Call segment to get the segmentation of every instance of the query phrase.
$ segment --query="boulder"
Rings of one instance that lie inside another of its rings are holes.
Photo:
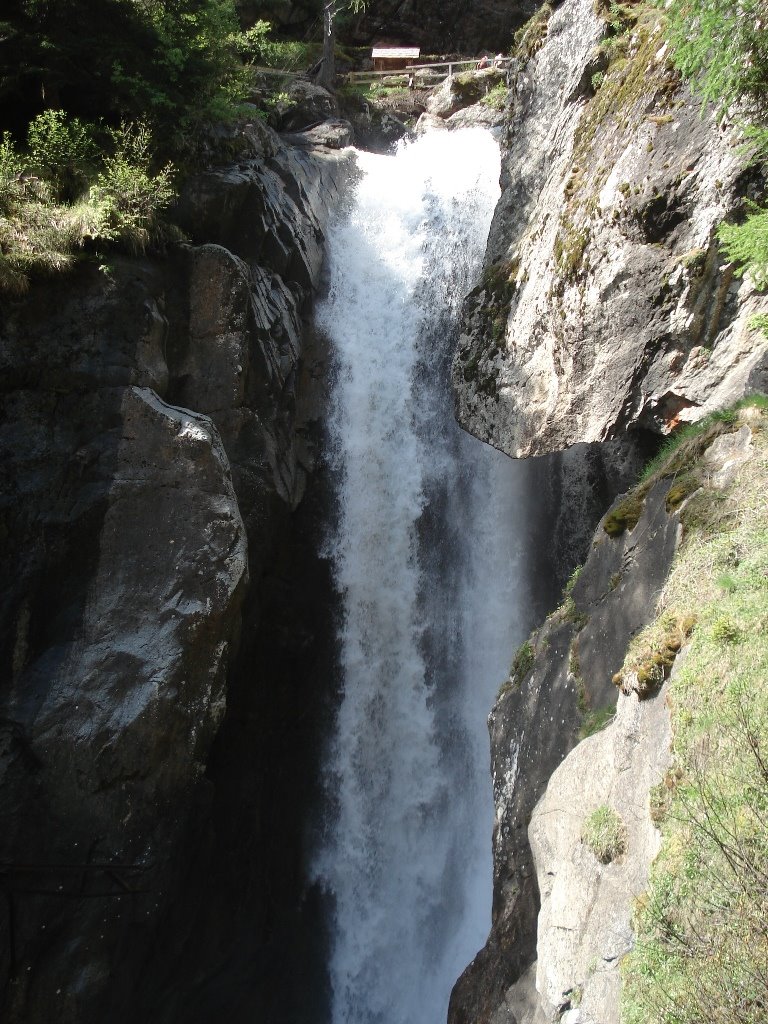
[[[427,102],[427,112],[434,116],[448,118],[459,110],[477,103],[495,86],[505,80],[505,71],[491,67],[480,71],[464,71],[446,78],[444,82],[430,97]]]

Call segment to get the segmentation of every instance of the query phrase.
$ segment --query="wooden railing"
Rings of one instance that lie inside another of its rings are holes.
[[[482,58],[436,63],[409,65],[399,70],[350,72],[345,76],[348,81],[362,83],[388,77],[409,77],[415,72],[424,70],[434,72],[437,77],[444,79],[453,76],[454,69],[475,68],[481,63]],[[263,67],[255,68],[259,73],[273,76],[306,77],[307,71],[289,71]],[[492,61],[487,67],[505,67],[508,62],[508,57],[500,62]]]
[[[459,60],[435,63],[407,65],[404,69],[381,71],[349,72],[346,79],[355,82],[371,81],[385,77],[409,76],[415,72],[422,70],[435,72],[437,76],[442,78],[453,77],[454,69],[475,68],[482,62],[482,58]],[[499,62],[491,61],[488,66],[505,67],[508,62],[508,57]]]

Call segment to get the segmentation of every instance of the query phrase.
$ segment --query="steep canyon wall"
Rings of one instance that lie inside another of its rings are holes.
[[[290,516],[302,496],[308,458],[297,430],[298,361],[307,305],[320,274],[323,225],[347,175],[345,158],[326,150],[291,150],[257,123],[244,129],[238,165],[204,173],[188,183],[177,214],[193,241],[165,259],[133,260],[117,257],[106,267],[84,262],[69,276],[38,285],[27,300],[2,302],[2,409],[3,665],[0,762],[3,795],[0,863],[5,899],[0,909],[2,1016],[7,1021],[195,1019],[192,976],[202,979],[199,907],[211,885],[223,796],[211,779],[211,745],[223,722],[233,757],[256,736],[238,740],[227,723],[227,703],[280,682],[264,661],[237,662],[244,611],[249,638],[273,601],[275,563]],[[208,920],[207,970],[216,968],[221,922]],[[247,846],[263,841],[270,824],[252,807]],[[265,930],[266,896],[251,898],[252,936]],[[244,875],[227,905],[248,903],[254,880]],[[173,973],[192,1008],[185,1013],[174,990]],[[163,1008],[153,998],[159,989],[172,992]],[[240,938],[229,920],[230,943]]]

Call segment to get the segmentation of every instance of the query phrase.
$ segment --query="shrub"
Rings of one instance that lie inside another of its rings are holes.
[[[93,126],[85,123],[76,118],[68,118],[63,110],[47,110],[35,117],[29,126],[27,137],[30,164],[37,171],[50,179],[59,197],[72,199],[87,188],[86,170],[96,156]]]
[[[740,275],[747,269],[757,288],[768,287],[768,208],[762,208],[752,203],[750,207],[750,213],[744,223],[739,225],[722,224],[718,230],[718,237],[728,259],[740,265],[735,274]]]
[[[737,624],[729,616],[721,616],[712,624],[711,631],[712,640],[716,643],[721,644],[735,643],[741,638],[742,634]]]
[[[249,77],[235,43],[240,29],[233,0],[55,0],[16,0],[4,6],[0,36],[0,99],[6,124],[20,127],[26,111],[30,118],[38,105],[39,81],[66,100],[67,112],[89,122],[100,117],[115,125],[121,119],[145,119],[157,127],[159,139],[169,152],[194,153],[200,143],[200,128],[235,113]]]
[[[292,71],[308,66],[320,57],[320,48],[318,44],[298,41],[277,41],[270,38],[272,27],[268,21],[259,20],[253,26],[237,35],[235,42],[240,55],[250,63],[287,71]]]
[[[100,212],[99,237],[123,243],[130,251],[139,252],[145,250],[159,226],[158,214],[168,206],[175,196],[172,180],[174,169],[170,162],[153,175],[150,170],[151,156],[150,148],[151,140],[150,130],[146,124],[140,122],[124,126],[113,132],[116,153],[104,161],[104,170],[98,177],[91,195]]]
[[[600,862],[606,864],[614,860],[626,851],[627,835],[626,827],[620,816],[612,809],[605,805],[601,805],[584,821],[581,834],[582,841]]]
[[[17,203],[23,198],[24,186],[20,179],[26,163],[17,152],[8,132],[4,132],[0,140],[0,214],[7,215],[13,207]]]
[[[674,64],[705,102],[710,101],[723,110],[744,96],[764,105],[768,89],[768,34],[765,30],[765,15],[764,0],[686,0],[673,0],[665,6],[668,19],[667,34],[673,49],[672,58]]]

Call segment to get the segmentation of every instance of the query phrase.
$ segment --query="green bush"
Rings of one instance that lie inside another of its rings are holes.
[[[699,0],[674,0],[663,4],[668,20],[668,37],[673,48],[672,61],[704,101],[712,102],[722,110],[744,97],[764,106],[768,89],[768,34],[765,27],[765,0]]]
[[[316,61],[320,55],[320,48],[318,44],[299,41],[278,41],[270,38],[272,27],[268,21],[259,20],[251,27],[238,35],[236,39],[237,48],[243,58],[251,63],[280,70],[291,71],[307,67]]]
[[[738,264],[737,276],[748,270],[757,288],[768,287],[768,208],[761,208],[754,204],[750,204],[750,213],[744,223],[739,225],[721,224],[718,230],[718,238],[728,259]]]
[[[159,228],[159,215],[172,201],[176,194],[172,183],[174,168],[169,162],[155,174],[151,174],[151,134],[148,126],[140,121],[114,130],[115,154],[104,161],[104,171],[99,174],[90,196],[100,212],[99,237],[121,243],[133,252],[145,251]]]
[[[94,140],[94,127],[75,118],[68,118],[63,110],[46,110],[33,119],[28,128],[27,143],[30,165],[39,173],[50,179],[58,196],[67,199],[74,199],[87,188],[86,170],[93,163],[97,152]]]
[[[0,116],[6,126],[15,125],[17,132],[39,111],[40,95],[66,98],[66,113],[87,122],[103,119],[114,126],[121,119],[150,121],[167,154],[195,154],[203,126],[234,115],[247,87],[249,73],[238,52],[239,20],[232,0],[5,0],[0,35]]]
[[[24,187],[20,179],[25,163],[21,156],[17,153],[9,133],[5,131],[0,138],[0,215],[7,215],[15,204],[21,200],[23,196]]]

